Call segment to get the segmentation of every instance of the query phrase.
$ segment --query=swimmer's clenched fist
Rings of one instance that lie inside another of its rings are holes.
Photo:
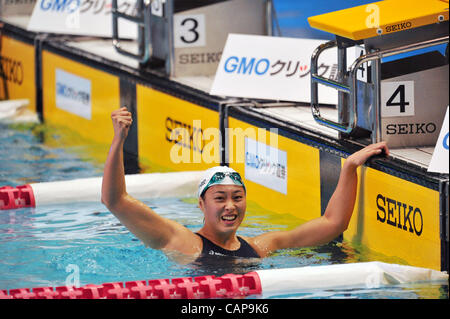
[[[113,124],[114,132],[114,136],[115,138],[124,139],[127,137],[129,129],[132,123],[132,116],[130,112],[128,111],[126,107],[123,107],[117,110],[116,110],[111,113],[111,117]]]

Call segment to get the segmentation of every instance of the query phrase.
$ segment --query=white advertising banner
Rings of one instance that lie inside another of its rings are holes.
[[[264,186],[284,194],[287,194],[287,153],[276,148],[267,145],[261,142],[245,137],[245,177],[246,179]]]
[[[310,62],[313,51],[320,45],[327,41],[322,40],[290,38],[236,34],[229,34],[215,77],[210,93],[214,95],[302,102],[310,102]],[[337,52],[335,48],[324,51],[319,58],[318,69],[318,75],[335,80],[337,79]],[[319,84],[319,102],[326,104],[337,104],[337,91]],[[347,49],[347,65],[350,66],[357,56],[359,57],[363,49],[359,47]],[[365,69],[357,72],[359,79],[363,80],[366,76]]]
[[[88,0],[37,0],[28,25],[28,30],[38,32],[60,33],[64,34],[96,36],[103,37],[112,37],[112,0],[104,0],[100,1]],[[119,25],[119,34],[120,38],[128,38],[135,39],[137,36],[137,24],[120,18],[118,21]],[[131,15],[134,15],[136,0],[118,0],[118,11]]]
[[[56,82],[56,106],[61,109],[84,118],[90,120],[92,111],[91,102],[91,81],[89,80],[67,72],[57,68],[55,72]]]
[[[427,171],[432,172],[444,173],[449,174],[449,106],[447,109],[443,124],[435,147],[430,164]]]

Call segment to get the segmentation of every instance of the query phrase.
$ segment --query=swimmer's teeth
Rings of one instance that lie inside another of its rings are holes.
[[[222,219],[225,220],[230,221],[235,220],[237,216],[235,215],[231,215],[227,216],[222,216]]]

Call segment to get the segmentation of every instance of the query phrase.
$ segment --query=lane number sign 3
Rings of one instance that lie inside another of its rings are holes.
[[[174,15],[174,44],[175,48],[197,47],[201,47],[206,46],[206,37],[205,14],[198,14],[196,15]]]

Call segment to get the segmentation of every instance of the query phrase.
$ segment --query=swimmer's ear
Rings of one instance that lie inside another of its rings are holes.
[[[204,205],[204,201],[202,197],[199,197],[198,206],[204,213],[204,207],[203,209]]]

